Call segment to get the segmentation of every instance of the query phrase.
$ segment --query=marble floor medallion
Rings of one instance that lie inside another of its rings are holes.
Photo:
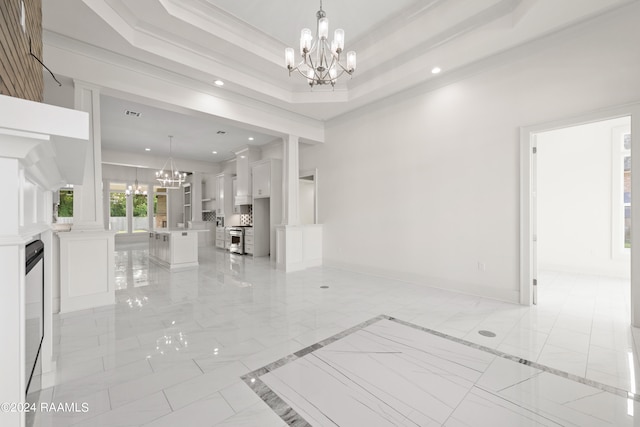
[[[290,426],[452,426],[613,426],[634,425],[634,415],[640,408],[638,395],[441,333],[381,315],[247,374],[241,378]]]

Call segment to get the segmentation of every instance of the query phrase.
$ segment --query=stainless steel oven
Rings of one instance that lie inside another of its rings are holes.
[[[244,254],[244,229],[241,227],[229,227],[229,233],[231,240],[229,250],[232,253],[240,254]]]

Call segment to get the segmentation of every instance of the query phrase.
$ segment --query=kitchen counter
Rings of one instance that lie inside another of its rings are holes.
[[[188,232],[190,233],[207,232],[210,230],[206,229],[196,229],[174,228],[158,228],[160,229],[155,229],[152,231],[153,233],[168,234],[177,233]]]
[[[200,230],[176,228],[168,228],[166,229],[159,229],[149,232],[149,256],[151,261],[168,268],[170,270],[189,268],[193,268],[198,266],[198,232],[206,232],[209,230]]]

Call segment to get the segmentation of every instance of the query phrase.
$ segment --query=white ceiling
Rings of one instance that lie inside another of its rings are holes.
[[[101,96],[101,127],[102,145],[106,148],[119,151],[139,153],[148,153],[154,156],[169,156],[169,135],[173,136],[172,149],[174,157],[202,161],[218,162],[235,157],[235,151],[247,145],[258,146],[274,141],[274,136],[257,133],[209,118],[181,114],[171,111],[108,96]],[[141,113],[139,117],[125,115],[127,110]],[[145,151],[148,147],[152,151]]]
[[[43,23],[46,39],[68,39],[99,52],[117,53],[135,63],[153,66],[212,87],[215,79],[225,80],[225,86],[216,90],[320,120],[326,120],[417,85],[451,78],[457,71],[471,69],[485,59],[510,50],[521,49],[529,42],[637,0],[344,0],[324,0],[323,7],[329,19],[330,33],[340,26],[346,33],[345,50],[355,50],[358,55],[358,67],[352,79],[342,79],[333,91],[325,88],[310,90],[304,79],[296,75],[289,77],[284,65],[284,47],[297,47],[300,29],[307,26],[315,32],[315,14],[320,2],[312,0],[43,0]],[[226,123],[213,117],[198,117],[111,98],[103,100],[103,142],[106,148],[135,151],[149,145],[157,154],[167,149],[167,134],[173,134],[177,144],[182,134],[187,138],[181,147],[180,156],[202,160],[202,152],[217,150],[223,158],[251,135],[258,144],[272,141],[274,136],[250,132],[237,122],[222,139],[214,133]],[[121,114],[124,108],[144,110],[142,120],[133,121]],[[435,65],[444,69],[439,76],[429,72]]]
[[[266,1],[262,0],[206,0],[209,4],[222,10],[251,26],[287,45],[296,46],[302,28],[311,28],[315,33],[316,19],[315,13],[319,8],[320,1],[316,0],[299,1],[291,0]],[[416,2],[415,0],[374,1],[368,0],[323,0],[323,8],[329,20],[330,29],[341,28],[345,30],[347,46],[366,35],[373,28],[381,26],[392,17],[400,13]]]

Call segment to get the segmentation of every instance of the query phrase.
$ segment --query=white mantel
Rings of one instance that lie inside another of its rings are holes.
[[[89,132],[88,113],[7,96],[0,95],[0,157],[19,160],[27,178],[46,190],[55,190],[66,184],[81,184],[85,166],[79,160],[85,157]]]
[[[0,212],[0,270],[3,274],[0,304],[0,341],[4,344],[0,357],[0,402],[25,402],[25,355],[25,295],[25,245],[36,238],[45,241],[45,329],[42,347],[43,385],[50,385],[51,375],[54,371],[52,339],[52,294],[51,289],[53,281],[51,220],[52,216],[52,191],[66,184],[81,183],[84,170],[84,162],[77,161],[85,156],[89,134],[88,113],[0,95],[0,179],[3,184],[0,188],[0,197],[5,207]],[[0,412],[0,425],[10,427],[23,427],[25,422],[24,413],[12,413]]]

